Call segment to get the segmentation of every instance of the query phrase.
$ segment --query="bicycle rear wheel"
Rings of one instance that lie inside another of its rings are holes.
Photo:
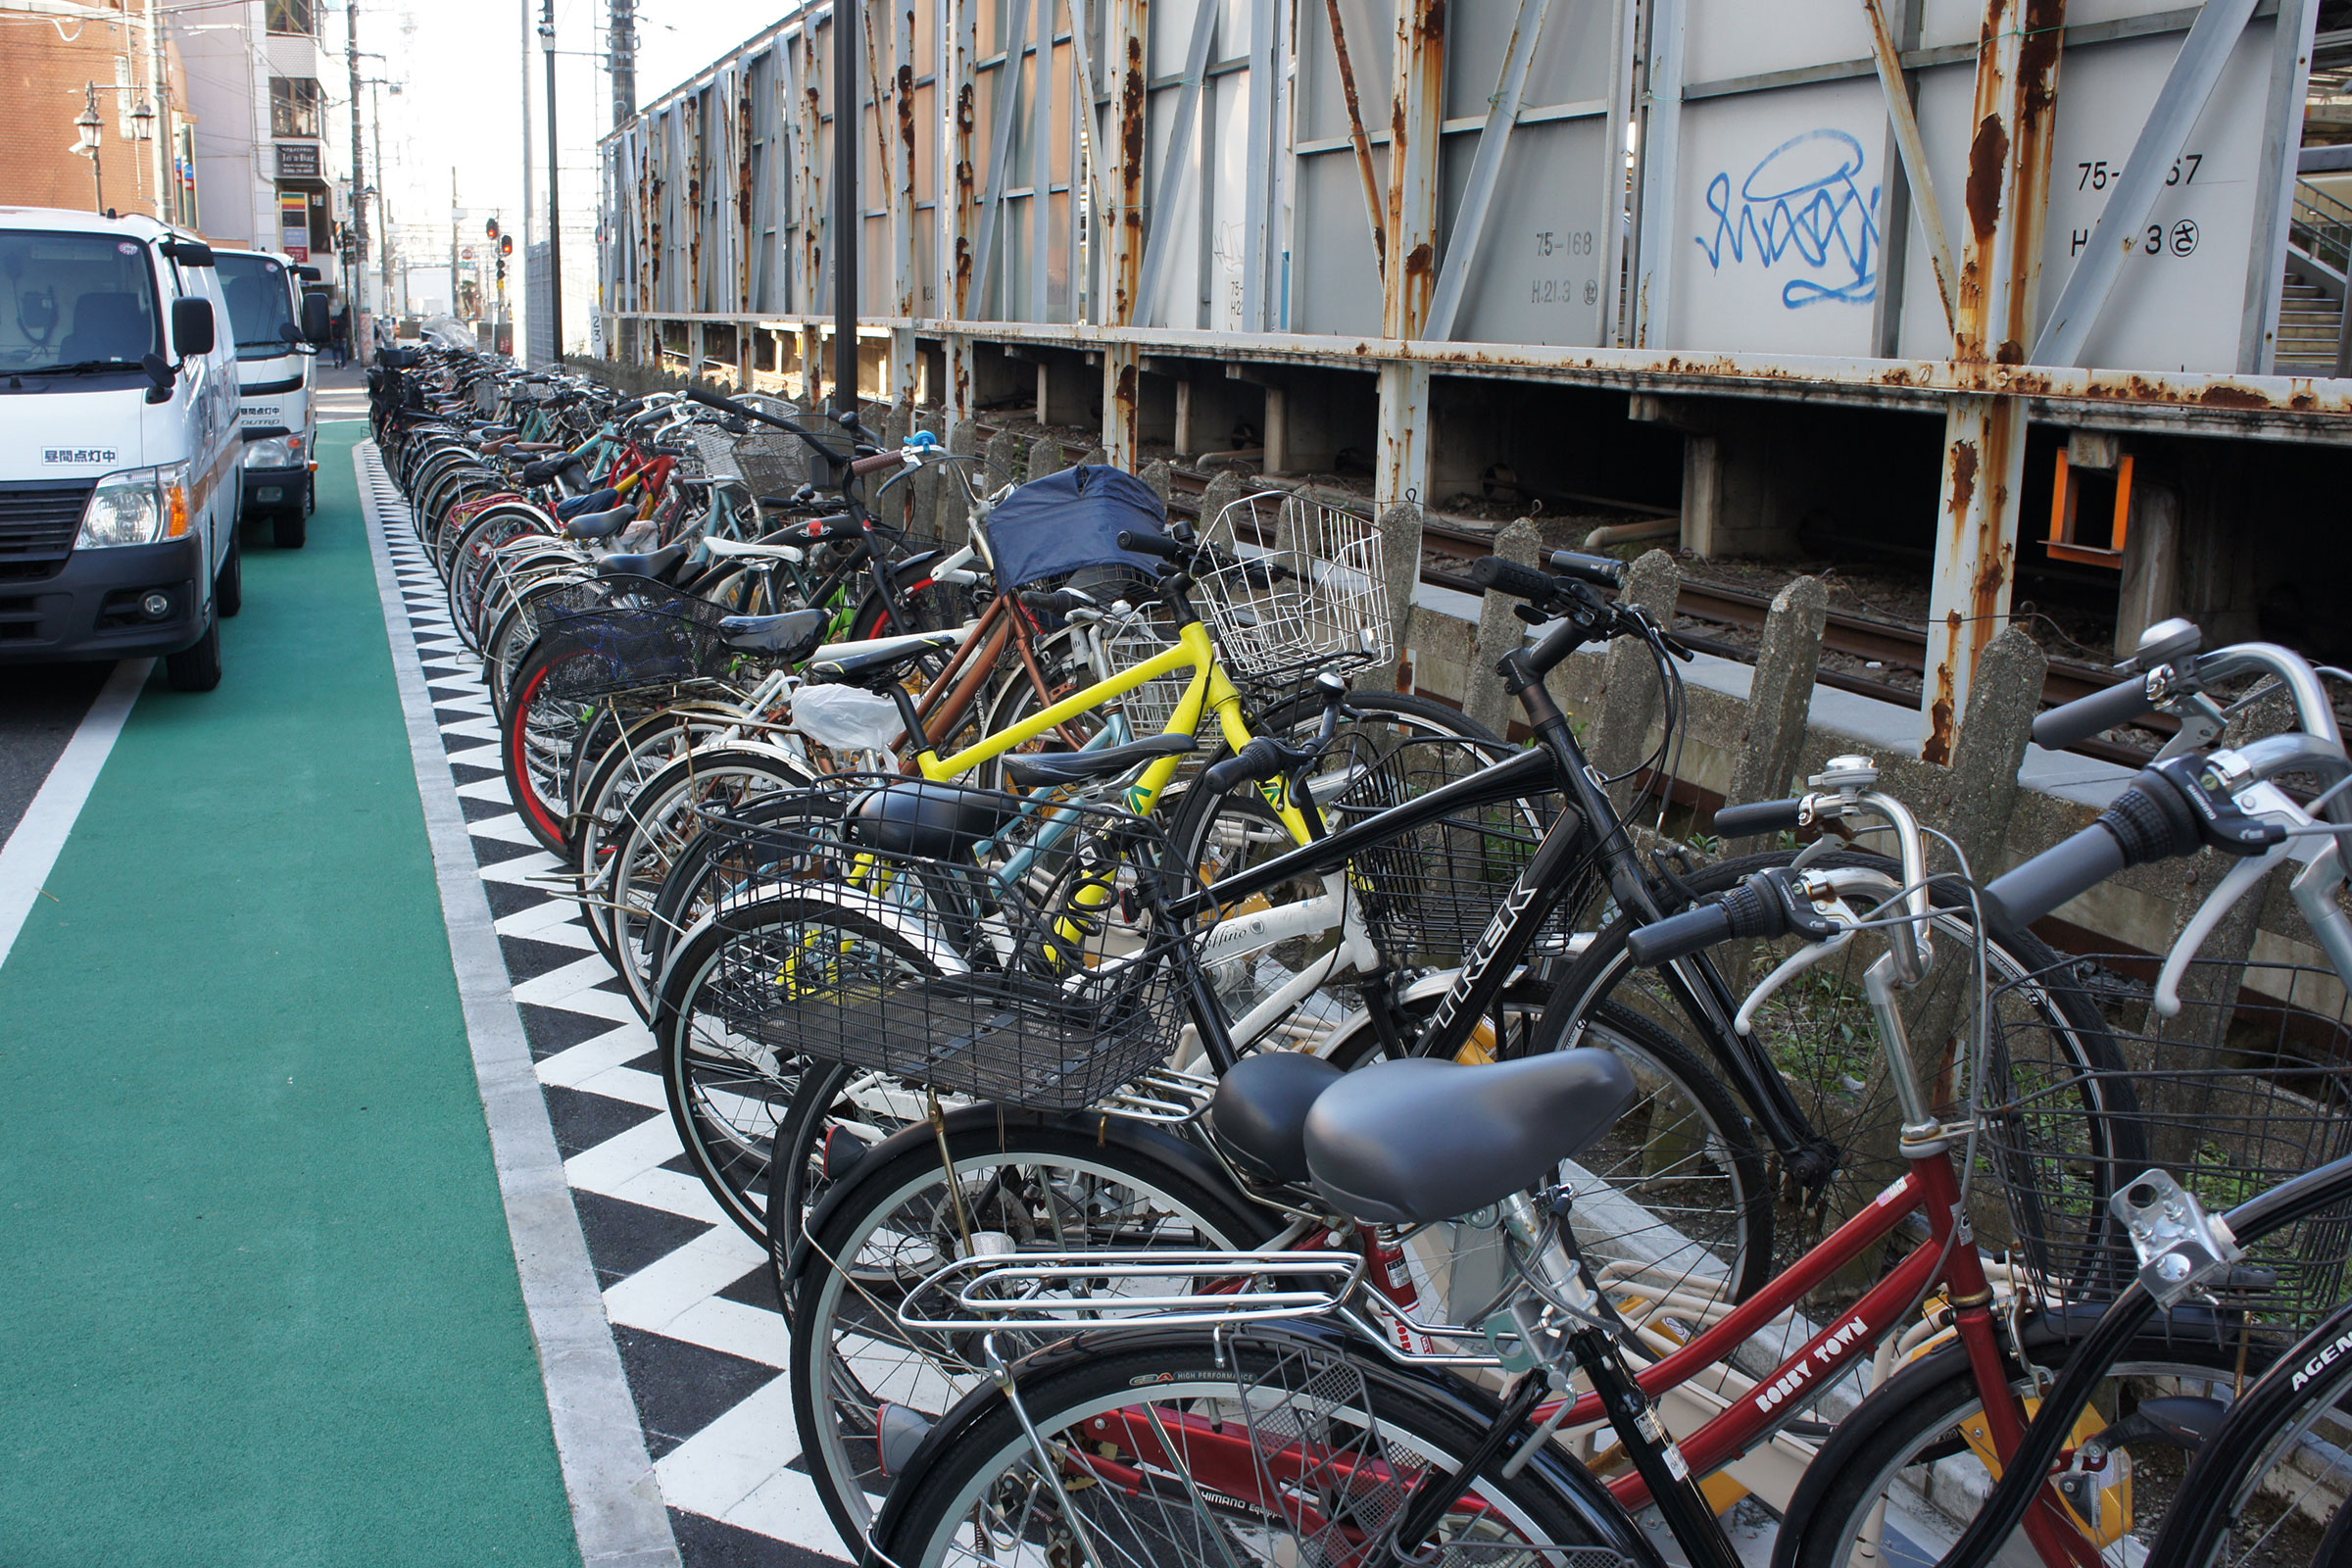
[[[1100,1337],[1067,1353],[1046,1352],[1016,1370],[1019,1408],[1002,1394],[968,1401],[956,1412],[953,1441],[937,1441],[894,1486],[875,1534],[880,1559],[903,1568],[1066,1568],[1091,1561],[1210,1568],[1282,1568],[1377,1560],[1381,1534],[1426,1478],[1442,1480],[1468,1455],[1496,1416],[1492,1399],[1462,1382],[1404,1370],[1324,1329],[1255,1326],[1221,1335],[1200,1332]],[[1416,1560],[1458,1568],[1592,1568],[1655,1560],[1625,1515],[1587,1473],[1545,1451],[1517,1476],[1504,1478],[1499,1459],[1468,1481]],[[1054,1459],[1050,1467],[1022,1423],[1023,1411]]]

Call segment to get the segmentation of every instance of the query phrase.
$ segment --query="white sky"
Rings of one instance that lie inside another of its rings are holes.
[[[545,67],[537,34],[540,0],[359,0],[360,48],[386,58],[361,60],[362,74],[403,83],[400,94],[362,87],[382,106],[384,180],[392,220],[416,262],[447,257],[453,168],[456,173],[462,243],[484,243],[483,220],[497,211],[521,249],[524,14],[529,14],[528,87],[535,198],[543,220],[546,203]],[[592,234],[597,197],[596,140],[611,129],[610,84],[603,64],[610,0],[556,0],[559,126],[565,249],[585,252]],[[794,0],[637,0],[639,102],[658,96],[788,12]],[[340,67],[345,38],[340,5],[322,21],[322,41]],[[348,78],[338,70],[329,73],[328,93],[340,103]],[[337,143],[348,139],[346,111],[333,116]],[[567,279],[586,265],[581,254],[565,256]],[[510,290],[519,282],[519,268],[510,266]],[[435,230],[429,247],[417,224]]]

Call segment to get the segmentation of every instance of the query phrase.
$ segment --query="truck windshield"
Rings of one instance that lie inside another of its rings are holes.
[[[294,327],[289,281],[283,265],[268,257],[217,253],[217,266],[234,331],[237,356],[240,361],[280,358],[292,351],[292,340],[287,329]]]
[[[137,367],[146,355],[163,352],[155,288],[145,245],[110,234],[15,230],[0,232],[0,375],[66,374]]]

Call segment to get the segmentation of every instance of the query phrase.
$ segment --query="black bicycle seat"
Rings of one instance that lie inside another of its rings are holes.
[[[1377,1063],[1344,1077],[1315,1099],[1306,1118],[1302,1145],[1313,1186],[1348,1215],[1372,1222],[1414,1224],[1457,1218],[1552,1177],[1556,1166],[1595,1143],[1623,1114],[1637,1094],[1628,1066],[1608,1051],[1580,1049],[1478,1066],[1426,1058]]]
[[[613,487],[606,487],[595,491],[563,499],[555,506],[555,515],[561,520],[568,520],[578,516],[612,510],[619,501],[619,491]]]
[[[953,649],[962,637],[960,632],[907,633],[860,642],[835,644],[815,649],[807,673],[815,678],[849,684],[860,684],[894,674],[930,653]]]
[[[1199,748],[1196,736],[1164,732],[1115,747],[1004,756],[1004,775],[1017,786],[1031,788],[1075,785],[1117,777],[1139,766],[1164,757],[1188,755]]]
[[[727,646],[743,651],[781,656],[788,662],[803,660],[819,645],[833,618],[829,611],[811,609],[770,615],[726,617],[717,624]]]
[[[517,475],[518,480],[525,485],[544,484],[568,468],[585,466],[583,460],[575,454],[563,453],[552,457],[536,461],[524,466]]]
[[[858,842],[878,850],[932,858],[967,860],[975,843],[993,837],[1020,811],[1019,804],[1002,795],[933,780],[886,785],[861,798],[854,809],[854,833]]]
[[[622,505],[604,512],[591,513],[572,517],[564,523],[564,530],[566,536],[576,540],[599,540],[615,536],[637,515],[634,505]]]
[[[1206,1120],[1211,1135],[1243,1172],[1264,1181],[1295,1185],[1307,1184],[1309,1175],[1303,1140],[1306,1118],[1317,1098],[1343,1076],[1342,1069],[1323,1058],[1298,1052],[1273,1051],[1240,1060],[1218,1083]]]
[[[687,541],[680,541],[658,551],[639,554],[614,553],[600,558],[596,564],[596,573],[601,578],[627,576],[647,577],[668,582],[693,548]]]

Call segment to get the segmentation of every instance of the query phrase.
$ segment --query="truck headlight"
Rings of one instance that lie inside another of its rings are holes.
[[[300,437],[273,437],[246,442],[242,466],[248,468],[283,468],[292,466],[300,462]]]
[[[126,470],[105,476],[97,483],[88,502],[76,540],[76,549],[148,544],[186,536],[190,523],[186,464]]]

